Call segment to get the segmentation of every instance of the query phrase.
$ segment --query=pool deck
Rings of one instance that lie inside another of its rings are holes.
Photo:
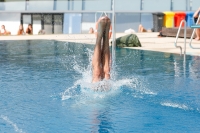
[[[139,49],[152,51],[156,51],[169,53],[173,53],[180,54],[180,50],[179,48],[175,48],[174,44],[175,38],[173,37],[163,37],[161,38],[157,37],[158,33],[154,33],[135,33],[139,38],[142,45],[142,47],[135,47],[130,49]],[[53,40],[64,41],[81,43],[94,44],[95,44],[95,36],[92,34],[58,34],[54,35],[35,35],[15,36],[0,36],[0,41],[3,40],[38,40],[42,39],[43,40]],[[186,54],[189,55],[196,55],[200,56],[200,49],[191,49],[189,45],[189,43],[190,39],[187,39],[186,48]],[[200,48],[200,41],[197,41],[193,39],[192,44],[193,48],[194,47]],[[183,38],[179,38],[178,41],[177,45],[183,46],[181,47],[184,48],[184,40]],[[116,37],[119,37],[127,34],[124,33],[118,33],[117,32]]]

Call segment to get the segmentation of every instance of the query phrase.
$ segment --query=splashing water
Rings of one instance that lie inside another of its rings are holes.
[[[89,61],[87,68],[83,67],[85,62],[83,63],[78,59],[78,55],[75,56],[73,55],[67,57],[68,59],[63,61],[70,61],[72,65],[73,70],[81,75],[74,83],[73,86],[72,86],[68,88],[61,94],[62,96],[62,100],[73,99],[77,99],[77,97],[103,98],[104,98],[109,95],[109,96],[118,93],[121,87],[125,86],[132,89],[138,87],[139,83],[138,78],[134,77],[122,78],[124,79],[116,80],[116,78],[112,76],[114,76],[116,75],[116,71],[114,75],[113,73],[112,75],[113,71],[111,71],[111,79],[109,80],[103,80],[96,83],[91,83],[92,79],[92,63],[91,65],[92,60],[93,50],[88,48],[86,48],[85,53],[86,53],[88,58],[88,63]],[[144,87],[141,87],[145,89],[141,90],[138,90],[142,93],[149,94],[155,94]],[[67,70],[68,69],[68,65],[66,65]],[[112,70],[115,70],[115,69],[112,68]]]
[[[21,133],[25,133],[22,129],[18,129],[20,128],[15,124],[17,123],[12,122],[7,116],[1,115],[0,119],[1,117],[5,122],[9,124],[14,128],[15,132]]]

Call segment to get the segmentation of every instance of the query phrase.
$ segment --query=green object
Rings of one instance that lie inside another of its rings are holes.
[[[141,47],[141,44],[138,38],[135,34],[129,34],[124,36],[123,36],[116,39],[116,46],[119,47]]]
[[[191,28],[200,28],[200,25],[192,25]]]

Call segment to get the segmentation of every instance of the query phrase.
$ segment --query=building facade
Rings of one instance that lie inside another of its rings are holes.
[[[20,24],[24,24],[23,25],[25,29],[29,23],[33,25],[33,33],[37,35],[39,30],[44,29],[46,34],[74,34],[87,33],[89,28],[94,26],[96,20],[102,13],[98,11],[105,11],[111,19],[112,17],[111,11],[112,11],[113,0],[41,0],[0,0],[0,25],[5,25],[7,30],[11,32],[12,36],[16,34]],[[200,7],[200,0],[122,0],[115,0],[114,2],[116,14],[116,32],[123,32],[127,29],[131,28],[137,31],[138,25],[141,24],[147,29],[151,29],[153,27],[152,12],[173,11],[191,11],[195,10]]]

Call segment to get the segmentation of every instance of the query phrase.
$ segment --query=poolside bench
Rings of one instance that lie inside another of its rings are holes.
[[[169,28],[163,27],[162,28],[162,33],[164,36],[171,37],[176,37],[178,31],[178,27]],[[188,28],[186,29],[187,31],[186,37],[189,38],[191,37],[193,30],[192,28]],[[181,28],[180,32],[179,37],[182,37],[180,38],[184,37],[184,28],[185,27]],[[196,36],[197,35],[194,35],[194,39]]]

